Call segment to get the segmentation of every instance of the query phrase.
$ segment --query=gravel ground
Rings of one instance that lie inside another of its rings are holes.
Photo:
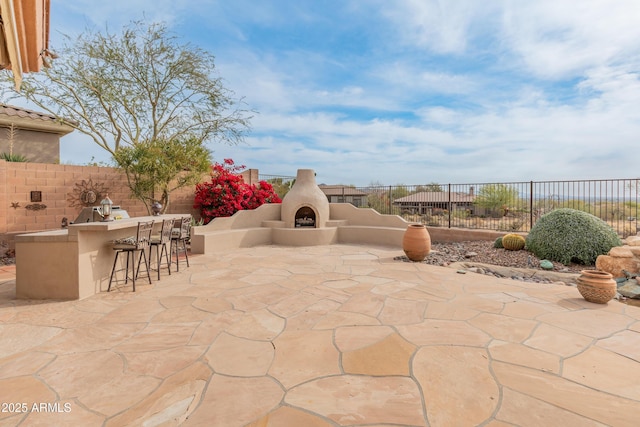
[[[7,253],[4,253],[4,255],[0,256],[0,265],[11,265],[15,264],[15,256],[13,252],[14,251],[11,251]]]
[[[514,251],[493,247],[493,241],[468,241],[466,242],[444,243],[438,243],[432,244],[432,249],[428,257],[424,262],[433,265],[445,266],[454,262],[468,262],[490,264],[500,266],[543,270],[539,265],[540,261],[534,254],[526,250]],[[557,262],[553,262],[554,267],[552,271],[563,272],[580,273],[581,270],[595,268],[595,266],[588,266],[576,264],[572,264],[567,266]]]
[[[592,269],[596,266],[573,264],[566,266],[557,262],[552,262],[554,267],[552,271],[541,269],[540,260],[532,253],[526,250],[514,251],[493,247],[493,241],[465,241],[467,242],[437,243],[432,244],[431,252],[423,262],[431,265],[456,267],[463,272],[470,271],[500,277],[504,277],[531,282],[544,283],[558,283],[569,284],[574,282],[576,274],[585,269]],[[406,256],[400,256],[395,259],[410,262]]]

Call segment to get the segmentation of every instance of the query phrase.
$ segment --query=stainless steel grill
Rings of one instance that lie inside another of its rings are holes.
[[[83,208],[78,216],[72,223],[78,223],[99,222],[103,220],[103,217],[101,213],[101,207],[97,206],[92,207],[87,207]],[[113,205],[111,211],[110,217],[113,219],[126,219],[130,217],[126,210],[122,209],[120,206]]]

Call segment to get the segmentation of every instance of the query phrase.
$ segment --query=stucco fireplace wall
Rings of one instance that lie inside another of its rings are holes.
[[[273,244],[288,246],[305,246],[326,245],[340,243],[362,243],[401,247],[402,238],[408,224],[405,220],[396,215],[382,215],[372,209],[358,208],[348,203],[329,203],[325,195],[316,184],[314,171],[310,169],[299,169],[294,186],[284,198],[282,204],[265,204],[254,210],[240,211],[230,217],[215,219],[205,226],[193,228],[191,240],[191,252],[196,253],[207,253],[251,246]],[[295,220],[296,213],[301,208],[310,208],[315,213],[315,223],[313,227],[296,227]]]
[[[330,212],[329,203],[327,197],[317,185],[315,179],[315,172],[310,169],[299,169],[297,173],[295,184],[285,196],[282,202],[281,209],[281,219],[284,223],[284,228],[295,228],[294,219],[298,211],[303,208],[310,208],[315,214],[315,223],[314,228],[322,228],[327,226],[327,222],[330,218]]]
[[[371,244],[401,248],[403,234],[409,223],[397,215],[383,215],[372,209],[358,208],[348,203],[331,203],[329,217],[324,228],[287,228],[281,218],[281,204],[267,204],[250,211],[239,211],[231,217],[215,219],[207,225],[192,228],[191,251],[195,253],[209,253],[230,250],[235,248],[274,244],[286,246],[310,246],[345,243]]]

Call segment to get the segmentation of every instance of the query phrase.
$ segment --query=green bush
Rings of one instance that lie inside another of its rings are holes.
[[[587,265],[595,264],[597,256],[608,253],[611,248],[622,244],[618,235],[609,225],[597,217],[585,212],[567,208],[563,208],[552,211],[543,216],[536,222],[526,238],[526,247],[539,258],[553,260],[567,265],[572,262]]]
[[[2,152],[1,154],[0,152],[0,159],[2,159],[8,162],[28,162],[28,160],[24,155],[7,153],[6,152]]]
[[[503,248],[502,240],[503,238],[501,237],[499,237],[495,239],[493,246],[495,248]]]

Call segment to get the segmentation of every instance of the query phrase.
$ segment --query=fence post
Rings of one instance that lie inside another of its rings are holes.
[[[449,182],[448,187],[448,228],[451,228],[451,221],[452,217],[451,208],[451,185]]]
[[[392,186],[389,186],[388,206],[388,214],[391,214],[392,212],[391,208],[392,204]]]
[[[530,231],[533,227],[534,222],[533,205],[533,190],[534,186],[533,185],[533,181],[530,181],[530,202],[529,200],[530,207],[529,205],[530,213]]]

